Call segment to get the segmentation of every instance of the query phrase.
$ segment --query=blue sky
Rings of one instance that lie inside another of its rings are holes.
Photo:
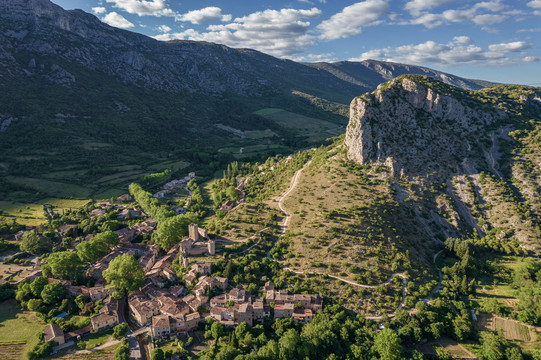
[[[144,34],[160,40],[185,39],[215,42],[238,48],[252,48],[278,57],[307,62],[374,59],[426,66],[461,76],[507,83],[515,83],[541,86],[541,0],[364,0],[359,2],[340,0],[234,0],[203,0],[51,0],[66,9],[80,8],[95,15],[108,24]]]

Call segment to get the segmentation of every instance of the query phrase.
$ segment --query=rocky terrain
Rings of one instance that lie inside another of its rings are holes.
[[[443,238],[468,234],[474,229],[479,236],[491,235],[502,248],[517,240],[525,250],[536,251],[540,248],[539,229],[539,203],[533,195],[540,189],[538,139],[530,133],[539,127],[540,89],[514,86],[500,86],[477,91],[468,91],[448,86],[427,77],[415,76],[402,76],[383,84],[375,91],[356,98],[351,102],[350,119],[345,138],[348,159],[366,165],[382,165],[388,169],[398,199],[404,203],[410,203],[414,212],[433,236]],[[422,205],[412,206],[417,202]]]

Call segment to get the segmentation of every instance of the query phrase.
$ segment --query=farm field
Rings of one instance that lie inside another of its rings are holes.
[[[279,109],[275,108],[267,108],[255,112],[255,114],[259,115],[275,122],[285,128],[298,132],[300,135],[307,136],[320,133],[331,129],[342,128],[345,130],[345,126],[340,126],[336,124],[326,121],[313,118]],[[329,133],[326,137],[330,137]]]
[[[441,338],[441,339],[418,346],[422,353],[429,355],[436,356],[437,354],[436,348],[443,348],[447,354],[448,354],[454,359],[477,359],[477,357],[469,351],[463,346],[457,342],[451,339],[447,338]]]
[[[12,176],[7,176],[6,180],[15,184],[23,185],[41,193],[54,197],[65,197],[79,199],[88,198],[93,190],[79,185],[66,183],[35,178]]]
[[[0,303],[0,356],[3,356],[2,359],[22,359],[27,351],[33,347],[38,341],[38,337],[46,324],[31,312],[22,311],[15,300],[8,300]]]
[[[508,274],[518,267],[523,260],[523,258],[509,255],[498,255],[486,260],[488,260],[494,265],[503,269],[505,271],[499,271],[490,277],[480,277],[479,285],[474,298],[478,303],[481,308],[489,301],[495,301],[504,306],[509,313],[518,313],[518,303],[516,291],[512,285],[512,276]]]
[[[64,350],[52,356],[47,357],[44,359],[51,360],[55,359],[60,360],[113,360],[115,351],[119,345],[114,345],[104,349],[93,351],[73,353],[66,353]]]
[[[501,333],[506,339],[526,343],[530,342],[535,338],[531,327],[524,324],[516,320],[506,319],[493,314],[481,313],[478,317],[477,325],[481,331],[489,331]]]
[[[11,218],[16,218],[17,222],[26,225],[37,226],[43,223],[47,220],[43,210],[43,206],[45,204],[54,206],[55,211],[61,211],[64,209],[73,209],[80,208],[86,204],[91,200],[85,199],[78,200],[68,199],[48,198],[39,201],[33,204],[29,204],[7,201],[0,201],[0,210],[7,220]]]

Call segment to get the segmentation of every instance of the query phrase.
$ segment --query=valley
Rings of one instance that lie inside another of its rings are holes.
[[[277,58],[254,50],[189,40],[158,41],[138,33],[118,29],[81,10],[65,10],[47,0],[10,0],[0,2],[0,329],[0,354],[7,359],[201,359],[210,360],[369,359],[422,359],[541,360],[541,88],[468,79],[419,66],[372,60],[306,63]],[[492,44],[491,52],[506,44]]]

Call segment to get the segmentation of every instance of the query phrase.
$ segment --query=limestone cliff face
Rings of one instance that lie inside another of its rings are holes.
[[[483,106],[468,100],[467,92],[462,99],[458,90],[455,97],[441,92],[423,82],[427,78],[421,77],[399,77],[379,86],[375,92],[358,97],[353,100],[350,107],[350,119],[345,138],[349,159],[359,163],[378,162],[390,166],[395,177],[406,173],[414,176],[426,173],[430,170],[441,172],[447,169],[452,170],[466,159],[475,159],[480,151],[479,141],[485,132],[485,128],[504,115],[492,107]]]

